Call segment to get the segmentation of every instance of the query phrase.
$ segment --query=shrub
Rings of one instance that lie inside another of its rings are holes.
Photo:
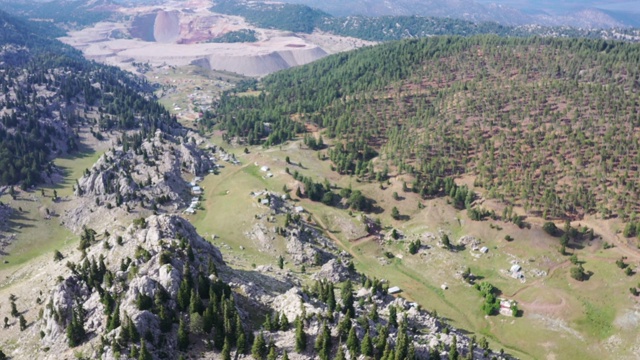
[[[559,235],[559,230],[556,225],[552,222],[547,222],[543,225],[542,229],[550,235],[556,237]]]
[[[571,267],[570,273],[571,277],[576,280],[579,281],[583,281],[586,279],[586,275],[583,268],[580,265],[572,268]]]
[[[60,251],[56,250],[54,252],[54,261],[58,262],[59,261],[63,259],[64,257]]]

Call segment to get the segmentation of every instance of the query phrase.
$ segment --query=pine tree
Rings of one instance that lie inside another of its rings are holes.
[[[449,360],[458,360],[459,358],[459,354],[457,348],[457,338],[454,334],[450,347],[449,354]]]
[[[235,335],[237,340],[236,341],[236,345],[239,353],[245,353],[246,349],[246,337],[239,314],[236,314],[236,320],[235,331],[236,331]]]
[[[117,328],[120,326],[120,306],[119,302],[118,302],[113,312],[109,313],[107,325],[107,332],[108,332]]]
[[[336,304],[334,288],[333,282],[328,284],[327,294],[327,298],[326,302],[328,309],[328,311],[332,313],[334,310],[335,312]]]
[[[349,315],[352,319],[355,315],[354,302],[353,290],[353,286],[351,280],[347,280],[343,285],[341,292],[343,304],[343,313]]]
[[[228,337],[225,337],[225,339],[222,351],[222,356],[223,360],[231,360],[231,346],[230,341]]]
[[[67,336],[69,347],[75,347],[81,344],[85,337],[86,333],[84,327],[84,310],[81,304],[78,304],[74,309],[72,314],[72,318],[70,323],[67,328]]]
[[[340,345],[338,348],[338,349],[335,360],[346,360],[346,359],[343,347]]]
[[[348,336],[346,345],[352,357],[354,357],[358,354],[359,348],[359,342],[356,334],[355,327],[351,327],[349,331],[349,335]]]
[[[199,313],[197,314],[202,314],[203,307],[201,298],[199,297],[194,289],[192,289],[190,295],[189,308],[189,312],[190,314]]]
[[[351,319],[351,317],[347,314],[348,315],[344,316],[338,325],[338,337],[341,341],[345,341],[348,337],[349,331],[352,326]]]
[[[281,331],[286,331],[288,330],[290,325],[287,317],[283,312],[280,317],[279,327]]]
[[[270,314],[267,313],[265,316],[265,320],[263,323],[263,330],[271,332],[273,329],[272,318]]]
[[[180,321],[178,331],[178,335],[177,333],[178,339],[177,343],[179,351],[185,351],[188,349],[189,345],[189,335],[186,323],[183,319],[180,319]]]
[[[140,337],[136,327],[135,324],[128,315],[125,315],[125,320],[127,324],[128,338],[133,342],[138,342],[140,339]]]
[[[389,329],[387,324],[387,326],[383,326],[379,325],[378,330],[378,335],[376,338],[375,345],[376,351],[378,354],[382,354],[387,344],[387,340],[389,333]]]
[[[373,346],[370,334],[368,330],[367,330],[361,344],[361,351],[362,355],[369,357],[373,356]]]
[[[143,339],[141,342],[140,354],[138,358],[138,360],[151,360],[154,358],[153,357],[146,347],[146,343]]]
[[[263,360],[267,352],[267,348],[265,340],[263,335],[261,331],[255,338],[253,343],[252,350],[252,355],[254,359],[259,360]]]
[[[283,354],[282,360],[289,360],[288,354],[289,353],[285,350]]]
[[[396,327],[398,326],[397,319],[397,311],[395,306],[390,306],[389,309],[389,321],[390,326]]]
[[[183,311],[187,310],[190,304],[191,287],[188,280],[184,277],[181,282],[179,288],[177,296],[177,302],[179,310]]]
[[[295,348],[296,352],[300,353],[304,351],[306,348],[306,335],[304,331],[304,325],[303,320],[298,317],[296,319],[296,339]]]
[[[213,327],[215,314],[214,316],[214,311],[212,308],[211,303],[206,309],[204,312],[203,317],[203,331],[205,334],[209,334]]]
[[[267,356],[267,360],[277,360],[277,354],[276,347],[274,346],[270,346],[269,352]]]

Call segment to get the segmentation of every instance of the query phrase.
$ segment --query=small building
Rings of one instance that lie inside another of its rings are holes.
[[[446,284],[442,284],[441,287],[442,290],[446,290],[448,289],[448,285]]]
[[[296,213],[302,213],[306,210],[301,206],[296,206],[294,209]]]
[[[388,294],[396,294],[401,292],[402,291],[399,287],[395,286],[388,289]]]
[[[269,199],[262,199],[261,202],[262,205],[269,205]]]
[[[184,213],[193,215],[194,213],[195,215],[195,209],[194,209],[191,207],[190,207],[184,211]]]
[[[512,308],[517,304],[514,300],[504,299],[505,298],[501,298],[499,299],[500,303],[500,307],[499,312],[501,315],[508,316],[513,316],[513,312]]]
[[[520,272],[522,268],[521,267],[521,266],[517,264],[513,264],[511,268],[510,267],[510,272],[512,273],[516,273]]]
[[[260,170],[264,172],[267,172],[271,169],[267,166],[262,166]]]
[[[480,249],[479,251],[484,254],[488,253],[489,250],[486,246],[481,248]]]
[[[271,173],[267,173],[267,175],[265,175],[269,178],[272,178],[273,176],[273,174]]]
[[[191,194],[197,196],[202,195],[202,188],[199,186],[192,186],[191,190]]]

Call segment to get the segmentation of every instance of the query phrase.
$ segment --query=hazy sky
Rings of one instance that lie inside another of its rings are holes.
[[[592,7],[606,10],[640,12],[640,0],[610,0],[606,1],[600,0],[475,0],[480,3],[495,3],[507,5],[520,9],[540,10],[561,11],[569,11],[576,8]]]

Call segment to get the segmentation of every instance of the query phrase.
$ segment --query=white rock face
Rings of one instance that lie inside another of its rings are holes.
[[[321,267],[319,271],[312,276],[316,280],[320,280],[324,279],[334,283],[346,281],[350,276],[348,268],[338,259],[331,259]]]

